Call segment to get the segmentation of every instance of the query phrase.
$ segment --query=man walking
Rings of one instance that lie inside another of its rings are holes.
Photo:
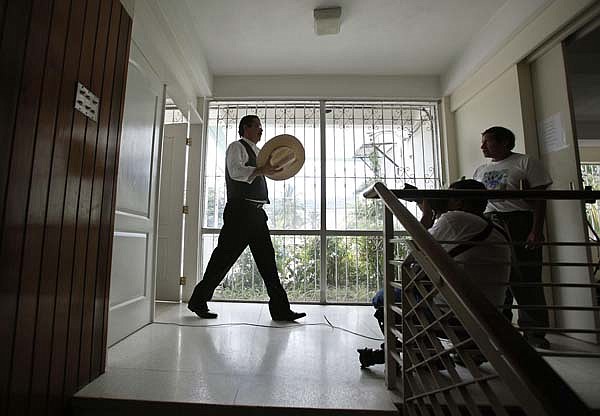
[[[210,319],[216,318],[217,314],[210,311],[206,303],[211,299],[216,288],[247,246],[249,246],[258,269],[265,284],[269,298],[269,308],[272,319],[279,321],[292,321],[304,317],[305,313],[291,311],[286,291],[281,284],[276,265],[275,254],[267,223],[267,216],[262,207],[269,202],[265,175],[270,175],[281,170],[268,162],[262,167],[257,167],[256,161],[259,150],[256,144],[261,138],[263,130],[260,120],[257,115],[246,115],[239,122],[239,132],[241,139],[231,144],[226,151],[226,176],[227,202],[223,215],[224,224],[219,235],[218,244],[211,256],[202,280],[196,286],[187,307],[201,318]]]

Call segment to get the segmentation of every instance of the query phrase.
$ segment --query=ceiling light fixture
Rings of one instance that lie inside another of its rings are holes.
[[[314,9],[314,27],[316,35],[327,35],[336,34],[340,32],[340,27],[341,7],[336,7],[332,8],[326,8]]]

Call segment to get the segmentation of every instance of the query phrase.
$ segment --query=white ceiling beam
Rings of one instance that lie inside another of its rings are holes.
[[[551,4],[546,7],[530,22],[517,33],[512,36],[500,50],[488,59],[469,77],[458,87],[451,92],[451,110],[455,111],[468,101],[480,91],[496,79],[512,66],[520,62],[529,56],[555,35],[559,33],[575,19],[595,4],[597,4],[597,0],[553,0]]]
[[[171,27],[177,27],[177,23],[173,22],[174,16],[167,18],[157,0],[136,1],[133,20],[132,38],[146,58],[161,81],[167,85],[167,93],[185,114],[190,113],[192,123],[201,122],[200,116],[196,109],[197,97],[211,94],[212,84],[212,76],[209,71],[201,51],[196,49],[193,56],[183,44],[194,45],[193,39],[186,39],[187,35],[182,27],[174,31]]]
[[[510,41],[514,35],[521,30],[544,10],[552,0],[508,0],[473,37],[471,41],[448,69],[441,77],[442,90],[445,95],[449,95],[467,79],[472,75],[489,59]]]

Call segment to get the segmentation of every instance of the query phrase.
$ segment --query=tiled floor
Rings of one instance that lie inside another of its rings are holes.
[[[356,349],[367,346],[377,348],[382,341],[366,339],[339,329],[332,329],[326,322],[324,314],[333,325],[375,338],[382,338],[373,315],[373,308],[366,306],[339,306],[293,305],[294,310],[307,312],[308,316],[294,325],[271,321],[267,304],[226,303],[216,302],[209,306],[220,315],[217,320],[201,320],[188,311],[185,304],[157,303],[156,322],[144,328],[112,347],[108,353],[106,373],[77,393],[77,397],[101,397],[119,399],[260,406],[395,411],[392,394],[385,388],[383,366],[375,366],[365,370],[360,369]],[[269,329],[258,325],[279,327]],[[256,325],[236,325],[240,323]]]
[[[363,347],[377,348],[381,341],[367,339],[329,326],[324,316],[334,325],[377,339],[382,338],[370,306],[294,305],[294,310],[308,312],[307,318],[288,324],[271,321],[266,304],[231,303],[213,302],[210,309],[220,314],[217,320],[201,320],[188,311],[185,304],[157,303],[155,323],[144,328],[109,349],[106,373],[79,392],[77,398],[88,397],[168,402],[258,406],[395,411],[393,394],[384,387],[383,366],[375,366],[365,370],[360,369],[356,349]],[[591,408],[600,409],[600,359],[551,357],[546,359]],[[600,347],[559,336],[549,336],[553,349],[597,352]]]

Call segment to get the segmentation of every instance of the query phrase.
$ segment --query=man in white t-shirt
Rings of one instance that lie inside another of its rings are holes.
[[[495,220],[503,222],[509,233],[514,246],[515,265],[512,270],[510,279],[511,283],[541,283],[542,263],[542,249],[540,244],[543,240],[543,228],[546,206],[546,202],[542,200],[531,201],[513,199],[509,200],[489,200],[485,215]],[[487,189],[494,190],[544,189],[552,184],[552,179],[539,161],[526,155],[512,152],[515,145],[515,137],[511,130],[502,127],[491,127],[482,133],[482,141],[481,148],[484,156],[492,161],[480,166],[475,170],[473,178],[485,184]],[[505,315],[512,320],[512,312],[509,308],[512,304],[512,294],[519,305],[527,305],[546,306],[543,288],[539,287],[513,287],[507,293]],[[547,328],[549,323],[546,309],[520,309],[518,323],[522,327]],[[545,332],[541,330],[525,331],[525,336],[532,346],[542,348],[549,348],[549,343],[545,338]]]

